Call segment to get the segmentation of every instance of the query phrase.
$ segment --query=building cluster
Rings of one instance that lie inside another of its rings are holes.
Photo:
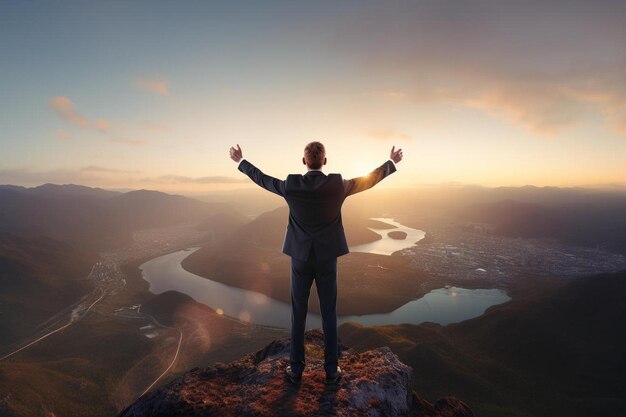
[[[141,230],[133,234],[133,242],[128,245],[101,254],[102,258],[120,265],[133,260],[140,259],[146,259],[187,247],[207,239],[207,231],[196,230],[197,223],[183,223],[174,226]]]
[[[502,282],[513,279],[517,276],[528,274],[550,275],[564,277],[584,276],[596,273],[616,271],[626,269],[626,256],[605,251],[598,248],[566,245],[553,239],[542,238],[536,239],[503,237],[493,234],[487,229],[471,225],[439,221],[432,221],[424,228],[432,238],[432,243],[420,243],[403,251],[403,255],[410,257],[413,265],[418,269],[428,272],[431,276],[452,279],[456,281],[480,278]]]

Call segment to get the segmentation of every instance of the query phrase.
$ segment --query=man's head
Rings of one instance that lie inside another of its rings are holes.
[[[307,165],[308,169],[318,170],[324,165],[326,164],[327,160],[325,154],[325,148],[323,144],[316,141],[314,141],[307,144],[304,150],[303,164]]]

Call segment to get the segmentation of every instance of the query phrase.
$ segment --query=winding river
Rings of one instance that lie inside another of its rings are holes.
[[[382,229],[376,228],[370,228],[368,229],[380,235],[382,239],[372,242],[355,246],[350,248],[350,252],[361,252],[384,255],[391,255],[392,253],[412,246],[425,237],[425,232],[421,230],[411,228],[403,225],[389,218],[371,218],[371,220],[377,220],[395,227]],[[386,234],[392,231],[399,231],[403,232],[407,235],[405,239],[395,239],[391,238]]]
[[[140,266],[144,278],[150,285],[150,291],[155,294],[173,290],[189,295],[197,301],[210,307],[222,314],[248,322],[283,328],[290,328],[291,309],[290,305],[260,293],[231,286],[199,276],[185,270],[181,265],[182,260],[199,248],[192,248],[171,253],[149,260]],[[342,316],[338,317],[338,323],[349,322],[356,322],[367,326],[374,325],[433,322],[443,324],[458,322],[481,315],[490,306],[506,302],[511,298],[503,291],[498,289],[468,289],[451,287],[432,290],[421,298],[410,301],[390,313]],[[354,252],[365,252],[388,255],[394,252],[411,246],[424,237],[424,232],[416,229],[412,229],[386,218],[375,218],[396,227],[392,229],[370,229],[382,236],[382,240],[350,248]],[[307,328],[321,327],[321,316],[310,312],[307,317]],[[389,238],[386,233],[396,230],[407,232],[407,239],[400,240]]]

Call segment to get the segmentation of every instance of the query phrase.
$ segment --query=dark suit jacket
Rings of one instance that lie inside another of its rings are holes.
[[[349,251],[342,223],[341,208],[346,197],[368,189],[396,170],[395,164],[390,159],[366,176],[346,180],[339,174],[331,174],[327,175],[320,171],[310,171],[303,175],[299,174],[289,174],[286,180],[280,180],[265,174],[244,158],[237,168],[247,175],[256,183],[267,190],[284,197],[289,207],[289,218],[282,252],[299,260],[307,260],[312,247],[317,260],[322,260],[347,254]]]

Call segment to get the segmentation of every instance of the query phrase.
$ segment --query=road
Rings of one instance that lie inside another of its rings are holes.
[[[88,313],[95,305],[103,299],[106,294],[106,292],[100,288],[98,288],[102,293],[99,298],[89,305],[89,307],[81,314],[77,312],[80,308],[81,304],[75,309],[72,312],[70,319],[68,323],[54,330],[49,332],[25,345],[18,349],[2,357],[0,357],[0,361],[4,360],[36,344],[54,334],[60,332],[70,326],[76,322],[82,317]]]
[[[140,396],[144,395],[152,389],[170,370],[174,365],[178,357],[182,343],[183,337],[183,333],[180,329],[173,327],[167,326],[162,324],[152,316],[148,314],[140,312],[140,306],[137,313],[140,314],[144,317],[148,317],[158,326],[165,328],[176,330],[179,334],[179,339],[177,348],[173,358],[169,366],[148,386]]]

